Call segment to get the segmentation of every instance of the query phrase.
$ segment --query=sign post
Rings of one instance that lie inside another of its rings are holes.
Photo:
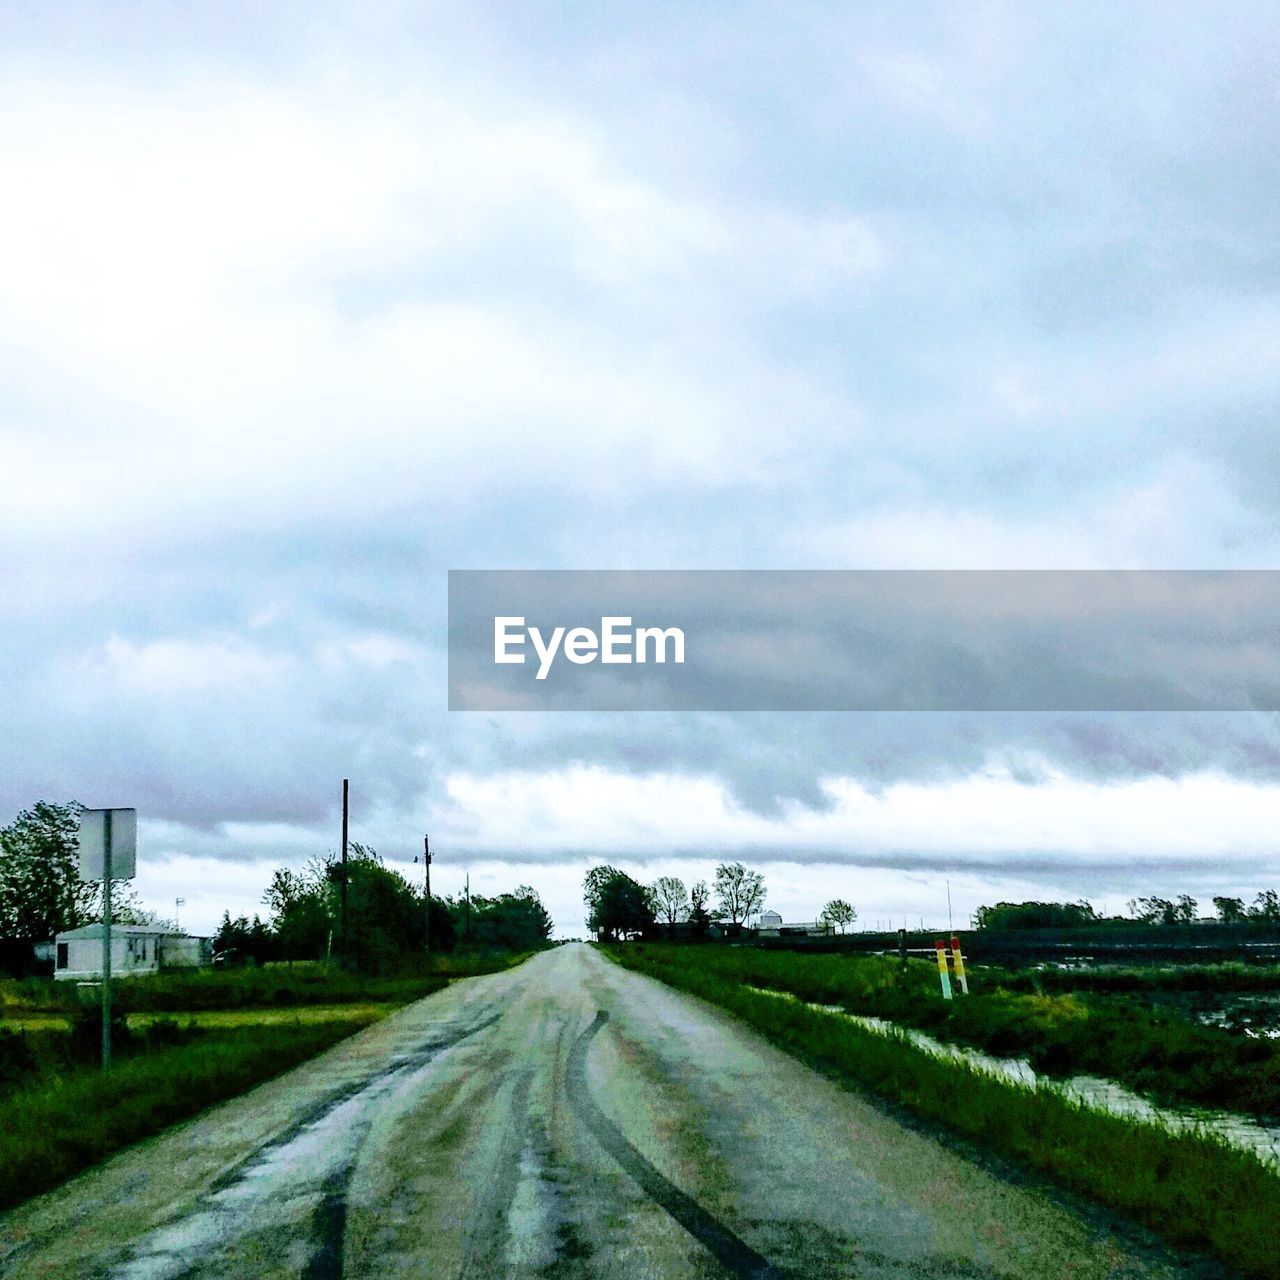
[[[102,884],[103,906],[102,930],[103,948],[101,993],[102,1027],[102,1066],[105,1071],[111,1067],[111,953],[112,885],[113,878],[130,879],[136,874],[136,808],[84,809],[80,818],[79,841],[80,877],[84,880],[100,880]]]
[[[102,875],[103,921],[102,931],[103,943],[101,1011],[102,1016],[101,1035],[102,1068],[109,1071],[111,1064],[111,976],[112,858],[113,812],[108,809],[103,814],[103,848]]]

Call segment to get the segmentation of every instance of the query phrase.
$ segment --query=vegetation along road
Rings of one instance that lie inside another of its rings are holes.
[[[0,1275],[55,1277],[404,1276],[711,1277],[1169,1277],[1202,1274],[1099,1214],[1080,1212],[1041,1187],[1001,1176],[789,1057],[727,1014],[641,974],[619,967],[585,944],[542,951],[518,968],[458,982],[370,1027],[304,1066],[135,1147],[0,1218]]]

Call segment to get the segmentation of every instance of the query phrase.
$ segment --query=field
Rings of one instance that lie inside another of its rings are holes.
[[[616,961],[718,1004],[818,1068],[911,1110],[989,1149],[1152,1227],[1173,1242],[1207,1250],[1251,1276],[1280,1275],[1280,1239],[1273,1227],[1280,1209],[1280,1174],[1257,1158],[1205,1135],[1178,1133],[1087,1109],[1055,1093],[1037,1092],[920,1051],[900,1037],[882,1037],[795,1001],[780,1001],[756,988],[790,992],[799,998],[922,1027],[939,1038],[973,1043],[1000,1054],[1032,1056],[1044,1068],[1073,1073],[1085,1061],[1146,1082],[1155,1093],[1204,1096],[1224,1105],[1216,1090],[1224,1083],[1237,1094],[1249,1094],[1243,1062],[1257,1053],[1255,1071],[1275,1086],[1275,1045],[1196,1026],[1183,1018],[1128,1000],[1108,1009],[1077,993],[1004,990],[998,974],[975,974],[975,988],[985,993],[946,1004],[936,992],[936,969],[917,961],[903,974],[895,960],[755,951],[751,949],[630,944],[608,949]]]
[[[101,1011],[81,1004],[75,985],[35,979],[0,983],[0,1209],[49,1188],[115,1150],[283,1072],[413,1000],[443,988],[451,979],[499,970],[520,962],[526,954],[476,952],[435,959],[414,974],[369,980],[318,965],[166,974],[129,979],[113,986],[115,1057],[109,1073],[98,1066]]]
[[[184,1012],[192,1010],[349,1003],[373,999],[401,1003],[432,992],[451,979],[495,971],[511,963],[510,952],[462,951],[421,962],[409,973],[385,977],[363,977],[336,968],[328,971],[322,963],[302,962],[232,970],[179,970],[121,980],[113,984],[113,1005],[122,1012]],[[76,983],[33,978],[18,980],[0,980],[0,1024],[17,1025],[40,1013],[70,1013],[81,1004]]]

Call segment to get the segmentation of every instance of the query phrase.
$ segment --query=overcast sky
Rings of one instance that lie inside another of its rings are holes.
[[[214,4],[6,4],[0,25],[0,822],[39,799],[137,805],[142,820],[138,889],[148,904],[210,930],[224,909],[253,912],[272,868],[336,847],[341,777],[353,779],[353,835],[404,865],[430,829],[436,889],[538,887],[565,934],[581,932],[581,872],[600,856],[642,875],[708,876],[718,858],[740,854],[766,869],[772,906],[802,920],[840,893],[863,919],[944,922],[949,877],[957,920],[997,897],[1092,897],[1112,911],[1137,892],[1246,893],[1280,882],[1280,737],[1275,716],[506,715],[446,712],[446,571],[451,568],[1280,568],[1278,4],[730,5]]]

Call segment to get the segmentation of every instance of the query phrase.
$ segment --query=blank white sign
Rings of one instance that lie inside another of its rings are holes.
[[[111,814],[111,876],[113,880],[133,878],[136,872],[137,810],[133,808],[115,808],[111,809],[86,809],[81,812],[79,834],[79,863],[80,879],[88,881],[102,881],[105,850],[106,816]]]

